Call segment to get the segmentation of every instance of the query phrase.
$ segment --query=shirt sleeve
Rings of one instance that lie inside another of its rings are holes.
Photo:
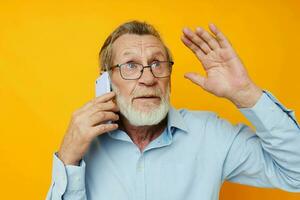
[[[85,176],[85,169],[86,165],[84,161],[85,160],[81,160],[79,166],[68,165],[64,165],[64,164],[58,157],[54,152],[53,159],[53,164],[52,177],[51,186],[47,194],[46,200],[62,200],[60,199],[69,200],[82,200],[86,199]]]
[[[223,172],[223,180],[228,180],[232,182],[260,187],[274,187],[293,192],[300,192],[300,127],[296,119],[293,111],[284,107],[269,91],[264,91],[257,103],[252,108],[241,108],[240,110],[243,114],[255,127],[255,132],[247,126],[243,124],[239,124],[233,127],[226,126],[227,130],[233,133],[234,137],[231,141],[224,165]]]

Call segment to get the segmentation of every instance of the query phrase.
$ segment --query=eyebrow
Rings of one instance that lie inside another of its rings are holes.
[[[159,55],[165,56],[163,52],[161,51],[157,51],[153,54],[152,55],[153,57]],[[126,51],[121,55],[125,56],[134,54],[136,54],[130,51]]]

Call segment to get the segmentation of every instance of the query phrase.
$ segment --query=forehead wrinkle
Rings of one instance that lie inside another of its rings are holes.
[[[144,51],[145,53],[148,52],[150,52],[148,53],[154,55],[152,56],[160,55],[164,56],[164,52],[163,54],[164,50],[163,52],[160,48],[157,48],[157,50],[150,51],[146,51],[149,49],[145,49]],[[137,51],[130,51],[130,49],[124,49],[122,53],[121,54],[122,56],[135,55],[135,52]],[[140,52],[142,56],[143,51],[141,50]]]
[[[125,55],[124,56],[133,54],[138,53],[140,55],[144,55],[148,50],[149,52],[149,48],[156,48],[160,50],[160,47],[158,45],[154,45],[148,44],[150,45],[144,44],[139,44],[141,45],[132,46],[128,48],[124,48],[121,52],[121,55]]]
[[[127,56],[134,55],[142,58],[148,56],[152,57],[156,55],[160,54],[164,55],[165,51],[165,50],[162,43],[159,40],[149,41],[144,38],[135,38],[135,39],[129,42],[122,40],[122,41],[119,47],[119,51],[118,55],[121,56]],[[152,51],[148,49],[150,48],[150,49],[154,48],[156,49]],[[116,42],[115,44],[112,45],[116,45]],[[153,51],[154,53],[154,54],[152,53]]]

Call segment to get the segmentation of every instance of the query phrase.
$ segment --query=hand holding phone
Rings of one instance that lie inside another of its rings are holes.
[[[112,101],[115,97],[115,93],[109,93],[111,90],[109,76],[108,72],[104,72],[96,81],[96,97],[74,112],[70,121],[69,126],[66,132],[57,155],[62,160],[65,165],[79,165],[80,161],[88,149],[91,142],[96,137],[107,132],[114,130],[118,128],[118,124],[116,122],[119,118],[117,105]]]
[[[80,108],[73,112],[68,128],[62,141],[57,155],[62,162],[66,165],[79,165],[80,161],[88,150],[91,143],[96,137],[108,132],[114,130],[118,128],[117,120],[119,120],[119,115],[115,113],[118,111],[117,105],[110,101],[115,98],[115,93],[112,92],[102,95],[91,100],[84,105]],[[107,123],[109,121],[112,123]]]

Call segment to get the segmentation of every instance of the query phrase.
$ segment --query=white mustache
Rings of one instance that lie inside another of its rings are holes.
[[[138,89],[133,92],[131,96],[132,99],[142,97],[160,97],[160,98],[162,97],[162,93],[160,89],[156,88],[158,89],[152,90],[150,90]]]

